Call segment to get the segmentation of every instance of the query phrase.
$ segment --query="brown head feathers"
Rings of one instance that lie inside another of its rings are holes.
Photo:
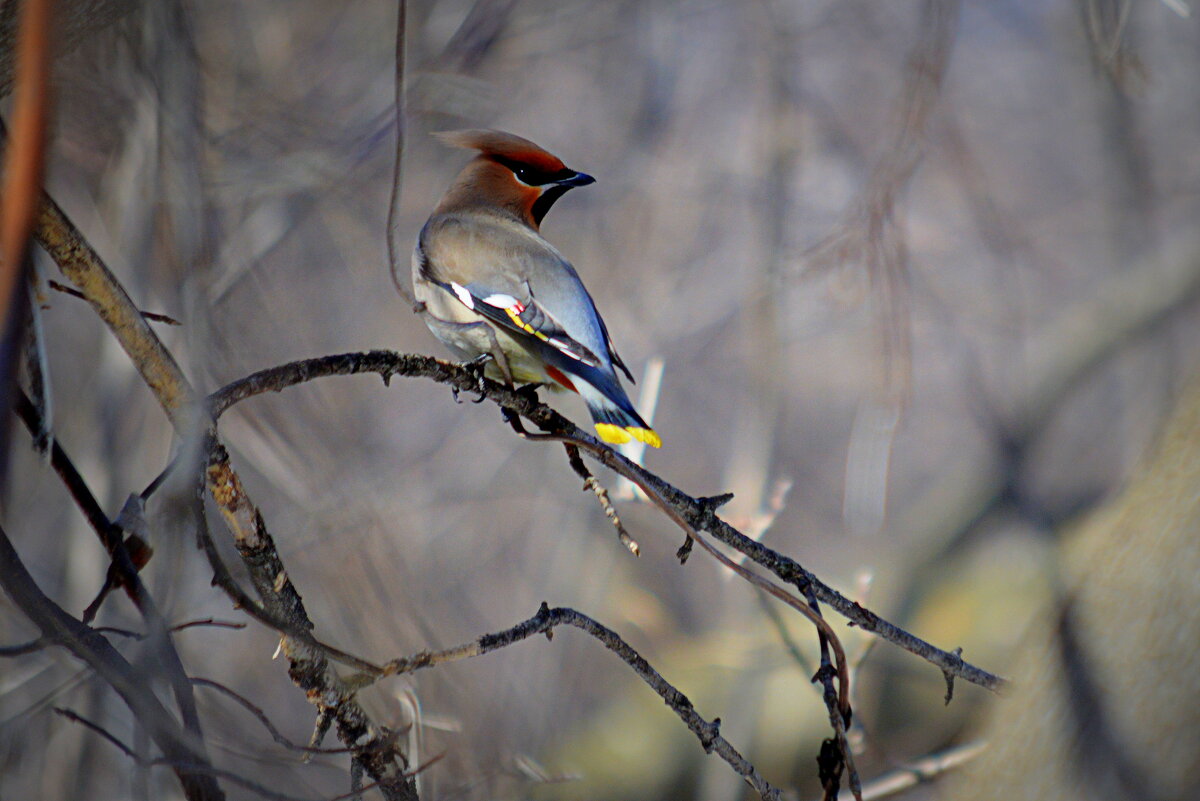
[[[461,148],[478,150],[483,157],[503,162],[510,162],[530,166],[541,172],[551,174],[563,172],[566,168],[561,160],[529,140],[510,133],[487,129],[470,129],[466,130],[439,132],[432,135],[447,145]]]

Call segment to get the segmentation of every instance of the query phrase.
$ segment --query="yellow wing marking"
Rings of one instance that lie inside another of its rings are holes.
[[[514,311],[514,307],[509,307],[504,310],[516,326],[530,334],[544,341],[549,341],[549,337],[536,330],[521,319],[518,312]]]

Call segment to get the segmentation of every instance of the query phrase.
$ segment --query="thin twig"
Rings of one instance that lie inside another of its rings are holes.
[[[386,236],[390,274],[397,291],[411,306],[416,307],[416,301],[405,282],[407,270],[406,249],[400,244],[400,214],[403,167],[406,133],[406,107],[405,74],[407,7],[406,0],[397,0],[397,25],[394,61],[394,110],[395,150],[391,188],[389,200]]]
[[[694,531],[691,539],[730,570],[801,612],[817,627],[820,646],[821,666],[813,677],[813,681],[821,682],[823,689],[822,696],[827,708],[840,756],[834,760],[837,768],[827,771],[822,760],[822,773],[829,772],[829,781],[826,785],[829,799],[836,799],[842,764],[849,770],[851,788],[857,801],[861,801],[858,778],[845,728],[851,719],[852,712],[850,703],[851,693],[850,673],[842,643],[831,627],[822,617],[811,587],[806,589],[810,600],[807,605],[723,555]],[[836,665],[831,664],[829,652],[832,647],[836,656]],[[834,675],[838,680],[838,690],[833,687]]]
[[[988,744],[983,741],[975,741],[926,757],[904,764],[892,771],[869,782],[863,789],[863,801],[874,801],[901,793],[917,785],[930,782],[947,772],[957,768],[976,758],[986,750]]]
[[[217,801],[225,796],[212,777],[209,762],[198,737],[182,728],[157,699],[145,674],[135,668],[101,635],[66,612],[42,592],[20,559],[6,533],[0,528],[0,583],[17,608],[39,628],[43,637],[58,642],[93,669],[124,701],[135,718],[166,757],[188,767],[174,768],[186,797],[194,801]]]
[[[198,619],[175,625],[170,630],[173,632],[178,632],[186,629],[198,627],[206,627],[223,628],[239,630],[246,628],[246,624],[242,622],[228,621],[219,620],[211,618]]]
[[[120,750],[129,758],[141,767],[167,767],[175,769],[206,773],[211,778],[222,778],[246,788],[258,795],[276,801],[312,801],[306,797],[288,795],[277,791],[234,772],[207,765],[203,766],[167,758],[156,758],[150,759],[143,757],[101,726],[71,710],[60,708],[54,708],[55,712],[74,723],[81,725],[98,735]]]
[[[584,480],[584,491],[591,490],[596,496],[605,514],[616,529],[620,542],[632,553],[636,556],[640,556],[640,546],[628,533],[623,524],[610,499],[607,491],[591,473],[582,460],[577,447],[567,443],[565,447],[570,467]]]
[[[835,706],[843,717],[849,717],[851,710],[849,701],[850,697],[849,671],[844,650],[838,637],[828,622],[824,620],[820,613],[785,591],[728,558],[709,543],[704,538],[694,534],[693,539],[707,552],[728,569],[736,573],[749,582],[788,605],[809,619],[817,629],[823,643],[828,642],[833,648],[837,658],[834,671],[838,677],[840,692],[835,694],[836,701]]]
[[[173,633],[196,627],[209,627],[233,629],[244,629],[247,625],[239,622],[223,621],[208,618],[190,621],[172,626],[168,630]],[[140,632],[109,626],[100,626],[92,629],[99,633],[112,634],[140,641],[147,639],[150,635]]]
[[[787,624],[779,610],[766,595],[757,595],[761,607],[779,636],[780,640],[789,654],[806,676],[811,676],[814,671],[809,661],[804,655],[795,639],[787,628]]]
[[[114,735],[101,726],[69,709],[58,707],[53,707],[54,712],[72,722],[79,724],[93,732],[109,742],[124,753],[127,757],[140,762],[144,760],[131,748],[125,744]]]
[[[107,587],[120,582],[148,625],[156,652],[164,667],[186,728],[197,741],[196,750],[203,754],[203,739],[199,716],[183,665],[160,611],[139,577],[138,571],[145,563],[144,559],[134,558],[122,537],[121,529],[108,519],[69,456],[55,438],[51,448],[51,463],[91,525],[112,559]],[[42,428],[37,410],[29,399],[18,389],[15,411],[32,434]],[[89,611],[94,615],[99,599]]]
[[[62,272],[83,295],[114,334],[180,435],[185,438],[195,435],[200,423],[195,414],[195,393],[175,359],[154,333],[140,311],[83,235],[51,197],[43,193],[34,236],[38,243],[52,258]]]
[[[39,651],[58,644],[54,638],[41,637],[26,643],[9,646],[0,646],[0,658],[9,658],[21,656]]]
[[[850,703],[849,670],[845,663],[845,655],[837,639],[832,639],[823,631],[819,631],[820,666],[813,680],[821,683],[823,700],[826,705],[837,748],[837,759],[829,758],[833,765],[822,763],[822,777],[828,801],[835,801],[838,795],[841,774],[845,768],[852,793],[857,801],[862,801],[860,782],[846,730],[852,719]],[[839,678],[843,698],[838,697],[833,686],[833,679],[836,669],[831,665],[830,654],[831,644],[839,654],[838,668],[845,673],[845,678]],[[809,586],[806,593],[811,609],[816,616],[821,617],[819,604]]]
[[[148,320],[174,326],[180,326],[183,324],[174,318],[164,314],[141,310],[141,315]],[[52,289],[76,298],[86,300],[87,296],[72,287],[63,284],[54,280],[49,280],[48,285]]]
[[[227,686],[212,680],[195,677],[191,678],[193,685],[213,689],[225,695],[237,703],[259,720],[275,742],[287,749],[309,753],[336,754],[353,752],[351,748],[324,748],[299,745],[282,734],[274,725],[262,709]]]
[[[390,661],[386,667],[389,675],[408,673],[446,663],[485,654],[540,634],[550,637],[557,626],[568,625],[578,628],[595,638],[629,665],[642,680],[647,683],[680,718],[697,737],[706,753],[716,753],[764,799],[780,799],[780,795],[732,745],[719,734],[720,719],[708,722],[697,713],[689,699],[660,675],[643,657],[617,634],[591,618],[570,608],[560,607],[551,609],[544,602],[535,616],[504,631],[482,636],[473,641],[454,648],[433,652],[426,651],[412,657]]]

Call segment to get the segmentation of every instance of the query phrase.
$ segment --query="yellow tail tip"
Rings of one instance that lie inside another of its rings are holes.
[[[645,428],[630,427],[625,430],[634,438],[654,448],[660,448],[662,444],[661,438],[654,430]]]
[[[611,423],[596,423],[595,428],[600,438],[605,442],[612,444],[623,444],[629,442],[633,437],[629,434],[626,429]]]
[[[595,427],[600,439],[611,444],[622,444],[627,443],[634,439],[656,448],[661,447],[662,441],[657,433],[651,429],[632,426],[624,427],[609,423],[597,423]]]

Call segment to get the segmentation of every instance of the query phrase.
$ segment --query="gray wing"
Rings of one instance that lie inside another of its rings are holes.
[[[449,215],[429,220],[421,235],[422,277],[455,296],[463,305],[517,336],[535,337],[573,360],[610,372],[615,356],[604,324],[575,269],[552,246],[529,228],[499,218]]]

